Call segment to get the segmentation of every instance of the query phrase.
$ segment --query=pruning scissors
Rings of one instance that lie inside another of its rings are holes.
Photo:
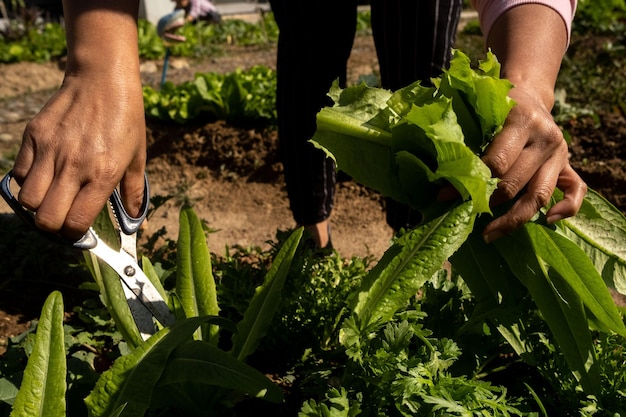
[[[136,234],[147,214],[149,199],[149,189],[147,177],[145,177],[145,190],[143,203],[139,217],[130,216],[123,205],[119,192],[116,188],[108,200],[117,224],[121,247],[119,251],[112,248],[101,239],[91,227],[77,242],[69,242],[77,249],[88,250],[111,267],[119,275],[130,310],[141,336],[145,340],[155,333],[156,329],[154,318],[164,326],[168,326],[174,323],[175,319],[166,302],[138,264],[136,246]],[[0,184],[0,193],[7,203],[22,220],[49,237],[55,238],[59,235],[45,232],[36,227],[32,213],[24,208],[13,195],[10,186],[13,175],[11,171],[5,175]]]

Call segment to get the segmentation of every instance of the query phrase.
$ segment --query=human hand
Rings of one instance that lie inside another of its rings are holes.
[[[525,2],[510,8],[502,7],[502,2],[476,1],[480,15],[499,14],[490,29],[485,32],[486,46],[495,53],[502,65],[501,76],[511,81],[514,86],[509,95],[518,103],[510,112],[502,130],[486,150],[483,160],[491,169],[493,175],[501,180],[491,202],[492,207],[518,197],[510,209],[487,225],[483,231],[485,241],[490,242],[514,230],[530,220],[542,207],[546,206],[556,186],[565,193],[563,200],[551,207],[546,213],[547,221],[551,223],[576,214],[580,208],[587,189],[586,185],[569,164],[567,145],[560,130],[551,116],[551,110],[554,103],[554,90],[563,56],[567,49],[571,19],[574,12],[574,6],[568,2],[561,2],[564,7],[557,9],[541,3]]]
[[[146,159],[145,122],[139,64],[137,24],[138,0],[63,0],[68,55],[65,78],[62,86],[41,111],[26,127],[22,143],[13,168],[14,177],[21,187],[17,197],[21,205],[35,213],[35,224],[45,231],[61,234],[75,240],[81,237],[91,225],[118,184],[124,204],[130,215],[138,215],[144,195],[144,172]]]
[[[138,214],[144,194],[145,142],[145,123],[141,85],[132,74],[111,72],[109,77],[94,78],[84,74],[66,76],[63,85],[40,112],[26,127],[22,144],[13,168],[14,177],[21,186],[18,196],[19,203],[35,213],[35,224],[43,230],[55,233],[59,232],[70,239],[79,239],[92,224],[116,186],[120,184],[120,189],[125,206],[131,215]]]
[[[519,197],[508,211],[488,224],[483,231],[485,241],[490,242],[518,228],[530,220],[543,207],[547,205],[556,186],[564,192],[564,198],[549,209],[546,215],[549,223],[575,215],[580,208],[588,187],[570,165],[568,159],[568,148],[560,130],[538,96],[527,90],[515,87],[509,94],[517,103],[511,111],[502,130],[486,150],[482,160],[491,168],[493,176],[501,179],[491,201],[492,207],[507,201],[519,195]]]

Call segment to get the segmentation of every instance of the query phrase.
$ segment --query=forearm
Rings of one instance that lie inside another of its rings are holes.
[[[586,185],[569,165],[567,145],[551,114],[554,103],[554,89],[563,56],[569,41],[568,25],[562,13],[546,5],[547,0],[541,3],[527,2],[505,9],[494,21],[486,37],[486,46],[494,52],[502,65],[501,75],[512,82],[514,86],[509,95],[517,103],[511,110],[502,129],[490,144],[483,156],[483,160],[490,168],[494,177],[499,178],[498,188],[491,198],[492,205],[496,206],[507,201],[516,200],[510,209],[490,223],[483,232],[486,241],[490,242],[520,227],[548,204],[556,186],[564,192],[564,199],[546,211],[547,221],[551,223],[576,214],[582,203],[586,190]],[[485,0],[496,7],[501,4]],[[502,4],[512,2],[502,0]]]
[[[63,0],[64,11],[66,23],[66,33],[68,49],[68,59],[66,71],[67,76],[79,75],[83,77],[92,77],[100,82],[118,82],[124,79],[136,83],[139,79],[139,63],[137,33],[137,19],[139,2],[135,0]]]
[[[554,88],[563,56],[566,50],[568,42],[568,30],[561,16],[554,9],[538,4],[525,4],[510,9],[501,15],[494,23],[486,40],[486,46],[494,52],[502,64],[502,77],[508,79],[517,87],[540,98],[548,112],[554,104]]]
[[[125,208],[133,215],[138,213],[144,196],[145,140],[145,120],[138,55],[137,22],[138,2],[122,0],[64,0],[68,57],[65,78],[61,87],[50,99],[39,113],[27,124],[13,170],[16,179],[21,185],[18,199],[23,206],[36,213],[35,222],[41,229],[55,233],[60,232],[71,239],[78,239],[90,227],[112,192],[119,184]]]
[[[572,22],[578,1],[576,0],[470,0],[472,7],[478,11],[479,18],[481,27],[485,36],[488,36],[495,21],[505,12],[512,8],[527,4],[540,4],[553,9],[560,15],[566,27],[568,34],[571,30]]]

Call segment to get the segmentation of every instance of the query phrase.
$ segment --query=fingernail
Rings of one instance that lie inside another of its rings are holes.
[[[483,235],[484,242],[488,244],[503,236],[504,235],[500,232],[496,231],[493,231],[491,232]]]
[[[546,218],[547,223],[550,224],[556,223],[558,221],[563,219],[563,216],[559,214],[554,214],[547,217]]]

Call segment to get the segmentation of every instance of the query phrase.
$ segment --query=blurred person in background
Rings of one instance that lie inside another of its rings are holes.
[[[196,23],[202,21],[209,23],[214,23],[216,24],[221,23],[221,16],[216,7],[210,0],[171,0],[175,2],[175,10],[185,10],[185,18],[188,23]]]

